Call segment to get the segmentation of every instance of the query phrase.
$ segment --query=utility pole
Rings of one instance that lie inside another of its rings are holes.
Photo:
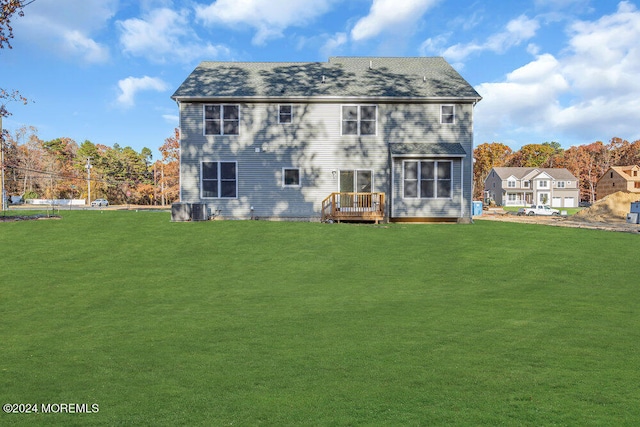
[[[2,211],[6,210],[5,186],[4,156],[4,140],[2,122],[2,117],[0,114],[0,159],[1,177],[1,181],[0,196],[2,199]]]
[[[153,204],[156,205],[157,205],[157,173],[156,169],[157,161],[153,163],[153,169],[154,185]]]
[[[164,179],[164,163],[162,163],[161,166],[161,190],[162,202],[162,206],[166,205],[165,204],[165,198]]]
[[[87,204],[91,206],[91,198],[90,181],[91,177],[90,172],[92,167],[91,162],[91,157],[88,157],[86,161],[87,176],[88,196],[88,200]]]

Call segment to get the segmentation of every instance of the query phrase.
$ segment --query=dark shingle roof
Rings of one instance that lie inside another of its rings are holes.
[[[389,143],[391,157],[411,157],[420,156],[443,157],[465,157],[466,153],[461,144],[457,143]]]
[[[315,62],[282,63],[276,62],[201,62],[173,94],[173,99],[238,97],[247,98],[365,97],[386,98],[466,98],[479,101],[480,95],[441,57],[384,58],[378,57],[331,57],[327,63]]]

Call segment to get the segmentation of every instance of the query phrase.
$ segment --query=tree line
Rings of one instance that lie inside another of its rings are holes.
[[[584,145],[574,146],[565,150],[556,142],[547,142],[540,144],[528,144],[515,151],[506,145],[498,142],[480,144],[474,150],[474,200],[483,200],[484,182],[492,167],[529,167],[552,168],[566,168],[579,180],[580,196],[582,200],[591,202],[595,201],[595,187],[598,180],[610,167],[617,166],[636,165],[640,164],[640,139],[633,142],[614,137],[607,144],[599,141]]]
[[[79,144],[71,138],[62,137],[47,141],[40,139],[35,128],[23,126],[12,134],[5,131],[3,147],[5,192],[9,196],[20,196],[24,199],[42,198],[47,199],[85,199],[89,203],[89,192],[92,200],[103,198],[114,204],[164,205],[177,201],[179,194],[179,130],[175,129],[173,135],[167,138],[159,150],[163,158],[153,161],[151,149],[144,148],[139,152],[127,146],[122,147],[115,143],[113,147],[93,143],[87,140]]]

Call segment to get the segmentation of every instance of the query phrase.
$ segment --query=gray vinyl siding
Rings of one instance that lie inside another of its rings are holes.
[[[403,171],[402,164],[407,158],[397,157],[392,159],[393,169],[393,188],[390,194],[391,211],[389,213],[392,218],[471,218],[472,190],[472,169],[473,137],[472,120],[473,106],[469,104],[455,104],[455,124],[440,124],[440,104],[408,104],[399,106],[393,113],[393,118],[387,131],[389,142],[424,143],[460,143],[467,154],[466,158],[420,157],[411,157],[411,160],[449,160],[453,162],[452,185],[452,197],[448,199],[404,199],[403,194]]]
[[[373,136],[341,136],[341,111],[342,103],[292,103],[293,120],[291,124],[278,123],[278,103],[227,103],[240,105],[240,135],[205,136],[203,129],[203,103],[181,102],[180,106],[181,128],[181,201],[191,203],[206,203],[212,213],[218,212],[225,218],[293,218],[320,219],[322,200],[338,189],[339,171],[343,169],[373,170],[373,191],[387,193],[387,215],[392,208],[394,216],[471,217],[471,168],[472,138],[471,125],[472,105],[456,104],[456,123],[452,125],[440,125],[440,104],[399,104],[364,102],[355,102],[348,105],[377,105],[377,134]],[[453,159],[453,196],[450,202],[421,200],[421,206],[402,200],[402,159],[394,159],[394,185],[392,198],[390,159],[388,144],[400,142],[442,143],[449,142],[461,143],[467,153],[463,173],[461,159]],[[202,161],[237,161],[238,192],[236,199],[201,199],[200,174]],[[282,187],[282,168],[300,168],[300,187]]]
[[[501,177],[496,173],[492,170],[489,174],[485,181],[484,189],[489,192],[489,197],[493,198],[493,199],[498,206],[501,206],[503,202],[502,198],[503,190],[503,182]]]
[[[203,136],[202,103],[182,103],[181,108],[182,147],[181,172],[182,201],[193,203],[206,203],[212,212],[220,211],[223,217],[240,219],[253,217],[266,218],[320,218],[321,201],[332,192],[338,191],[338,178],[340,169],[368,169],[374,171],[374,191],[385,191],[388,173],[385,169],[387,156],[386,147],[381,136],[340,136],[341,104],[293,104],[293,124],[278,124],[278,104],[240,104],[240,134],[236,136]],[[200,199],[200,165],[202,161],[237,161],[238,197],[232,200],[212,199]],[[300,168],[300,187],[282,187],[282,172],[282,168]]]

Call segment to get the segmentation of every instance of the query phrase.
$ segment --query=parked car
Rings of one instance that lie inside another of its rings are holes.
[[[108,201],[105,199],[97,199],[91,202],[91,206],[94,207],[99,206],[97,207],[107,206],[109,205]]]
[[[585,201],[580,201],[579,203],[579,207],[589,207],[593,204],[591,202]]]
[[[551,208],[547,205],[531,205],[530,207],[526,207],[518,209],[518,215],[527,215],[531,216],[536,215],[559,215],[559,210]]]

